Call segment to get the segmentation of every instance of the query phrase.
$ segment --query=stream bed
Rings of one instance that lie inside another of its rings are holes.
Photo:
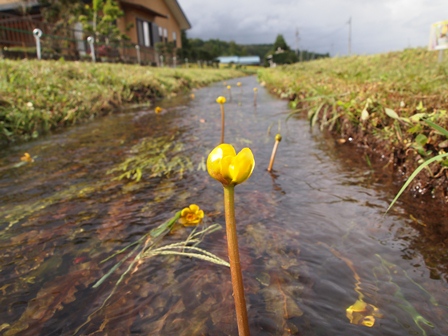
[[[172,217],[178,211],[194,203],[205,211],[204,225],[221,224],[223,228],[202,237],[198,247],[226,260],[226,244],[222,186],[208,175],[205,166],[207,155],[220,141],[220,111],[215,99],[221,95],[227,96],[225,142],[233,144],[237,152],[247,146],[254,152],[256,167],[249,180],[235,188],[236,215],[241,261],[251,333],[257,335],[448,335],[448,286],[446,249],[432,240],[425,241],[413,224],[423,222],[396,205],[390,213],[383,215],[394,195],[391,179],[374,172],[349,144],[340,145],[332,138],[310,128],[308,121],[291,118],[286,123],[287,103],[272,96],[252,76],[218,83],[188,95],[174,97],[158,102],[164,111],[156,115],[153,108],[132,109],[100,118],[29,143],[16,145],[0,150],[0,335],[237,335],[229,268],[204,260],[175,255],[158,255],[142,260],[117,284],[130,262],[123,259],[127,252],[103,261]],[[160,246],[185,240],[194,228],[182,227],[157,242]],[[276,132],[283,134],[272,172],[267,171]],[[97,288],[91,287],[121,259],[123,263]],[[20,157],[26,152],[35,160],[31,163],[20,162]],[[253,104],[253,87],[258,87],[257,106]],[[230,100],[227,84],[232,85]]]

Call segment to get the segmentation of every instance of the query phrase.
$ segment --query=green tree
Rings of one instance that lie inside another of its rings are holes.
[[[284,35],[278,34],[274,43],[274,50],[276,50],[280,49],[285,51],[289,51],[290,49],[290,48],[287,44],[283,36]]]
[[[130,39],[127,35],[122,33],[118,28],[116,21],[125,14],[123,12],[120,8],[116,0],[92,0],[92,6],[85,6],[83,14],[79,16],[79,20],[83,23],[83,27],[86,33],[94,34],[95,40],[99,43],[103,43],[107,45],[111,42],[118,42]],[[128,30],[131,27],[127,27]]]

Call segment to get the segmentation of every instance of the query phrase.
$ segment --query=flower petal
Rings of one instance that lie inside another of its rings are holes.
[[[248,179],[251,175],[255,166],[255,162],[254,157],[252,151],[248,148],[243,148],[232,160],[229,166],[229,175],[231,179],[231,182],[235,184],[239,184],[243,182]]]
[[[199,212],[197,211],[200,210],[199,206],[195,204],[191,204],[189,207],[190,211],[194,213],[195,213]]]
[[[227,184],[228,182],[224,176],[229,176],[227,175],[228,168],[224,166],[224,171],[225,175],[223,173],[222,159],[225,157],[232,157],[236,156],[236,152],[232,145],[228,144],[221,144],[214,148],[209,155],[207,159],[207,169],[210,175],[214,178],[222,183]]]

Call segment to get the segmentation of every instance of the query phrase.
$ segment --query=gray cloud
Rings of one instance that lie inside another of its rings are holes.
[[[359,54],[370,54],[402,49],[407,47],[426,46],[428,42],[430,25],[435,22],[448,19],[448,7],[445,0],[324,0],[275,0],[229,0],[220,2],[201,0],[178,0],[192,25],[192,29],[188,31],[188,36],[207,40],[213,38],[240,43],[273,43],[277,34],[283,34],[287,42],[294,49],[296,45],[295,32],[299,30],[299,47],[313,51],[344,55],[348,50],[348,19],[352,17],[352,52]]]

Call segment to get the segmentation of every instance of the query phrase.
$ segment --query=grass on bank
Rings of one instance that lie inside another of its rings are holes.
[[[354,142],[366,148],[369,155],[377,153],[387,158],[392,165],[404,167],[404,176],[408,176],[421,163],[437,155],[444,154],[448,147],[448,140],[443,134],[428,125],[426,121],[448,128],[448,59],[438,64],[438,52],[431,52],[421,48],[383,54],[324,59],[269,69],[261,69],[258,73],[259,78],[273,92],[283,98],[289,99],[292,110],[290,116],[306,114],[312,126],[319,125],[321,129],[329,129],[342,141],[352,138]],[[446,179],[447,158],[441,158],[426,169],[427,179],[441,177]]]
[[[193,69],[145,67],[134,65],[99,63],[95,64],[80,62],[23,60],[19,61],[0,59],[0,143],[31,139],[56,128],[74,124],[132,103],[149,103],[153,99],[160,98],[210,84],[213,82],[245,75],[247,73],[233,69]]]

